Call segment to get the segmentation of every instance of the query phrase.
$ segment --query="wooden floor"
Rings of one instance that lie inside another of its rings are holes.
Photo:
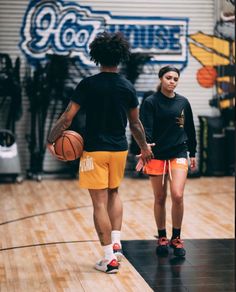
[[[94,291],[98,289],[102,291],[153,291],[127,259],[123,260],[119,275],[108,275],[94,270],[93,266],[96,260],[100,259],[102,251],[93,226],[92,209],[90,198],[86,190],[79,189],[76,180],[45,180],[41,182],[25,181],[21,184],[5,183],[0,183],[0,291],[34,292],[39,291]],[[234,177],[228,177],[188,179],[185,191],[185,211],[182,235],[183,239],[229,239],[235,237],[234,230],[235,213],[234,208]],[[153,240],[156,230],[153,214],[153,197],[149,181],[145,179],[134,179],[126,177],[119,190],[124,203],[124,217],[122,231],[122,240]],[[170,210],[170,201],[168,197],[167,207],[167,226],[169,234],[171,229]]]

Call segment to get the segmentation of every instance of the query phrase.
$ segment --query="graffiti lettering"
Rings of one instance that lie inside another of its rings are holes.
[[[44,57],[45,53],[51,50],[58,54],[68,54],[72,50],[75,52],[86,52],[88,49],[88,45],[91,41],[91,37],[94,36],[93,32],[100,26],[100,22],[89,20],[81,20],[77,11],[71,11],[67,13],[58,13],[58,7],[55,5],[50,4],[50,5],[39,6],[35,7],[32,19],[31,20],[31,28],[30,33],[31,37],[27,43],[27,48],[39,58]]]
[[[22,29],[22,40],[20,44],[21,49],[29,59],[44,59],[47,53],[54,53],[64,55],[78,56],[85,65],[92,65],[89,56],[89,45],[97,33],[105,29],[111,32],[122,31],[130,43],[133,52],[141,52],[153,55],[152,62],[157,62],[176,61],[180,63],[186,62],[187,56],[186,42],[187,36],[187,19],[181,19],[150,17],[149,18],[137,17],[125,17],[111,16],[109,12],[105,13],[91,11],[88,7],[82,7],[73,3],[65,4],[60,1],[51,0],[39,1],[34,0],[30,2],[29,7],[26,12]]]
[[[181,53],[182,46],[180,42],[181,36],[183,33],[180,26],[168,25],[162,26],[164,25],[152,25],[148,26],[136,25],[112,25],[107,27],[108,30],[112,32],[119,31],[123,31],[125,36],[129,40],[132,45],[133,52],[139,50],[143,52],[148,52],[148,53],[152,50],[156,53],[163,53],[164,50],[173,51]]]

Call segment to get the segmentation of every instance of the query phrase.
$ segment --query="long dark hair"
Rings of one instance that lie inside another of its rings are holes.
[[[180,72],[179,69],[172,65],[168,65],[163,67],[159,70],[158,77],[161,78],[168,72],[173,71],[177,73],[178,75],[179,76],[180,76]],[[157,87],[157,91],[160,91],[161,89],[161,81],[160,83]]]

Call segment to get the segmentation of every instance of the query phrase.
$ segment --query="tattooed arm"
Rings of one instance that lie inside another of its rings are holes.
[[[141,122],[139,119],[139,117],[138,108],[133,108],[128,112],[128,116],[130,128],[131,132],[135,139],[141,150],[141,157],[145,165],[149,160],[153,158],[153,154],[151,150],[151,146],[154,146],[151,144],[147,144],[145,136],[145,133]]]
[[[56,123],[52,129],[49,135],[47,140],[48,144],[47,146],[50,152],[59,159],[62,160],[64,160],[62,158],[55,154],[53,143],[57,140],[57,138],[61,136],[64,130],[65,130],[70,126],[73,119],[76,114],[79,110],[80,109],[80,105],[76,103],[71,101],[68,105],[66,109],[59,119],[58,119]]]
[[[47,140],[49,144],[50,144],[54,143],[56,139],[62,135],[63,131],[67,129],[70,126],[73,119],[76,114],[79,110],[80,109],[80,105],[74,102],[70,102],[67,107],[63,114],[61,116],[57,121],[50,133]]]

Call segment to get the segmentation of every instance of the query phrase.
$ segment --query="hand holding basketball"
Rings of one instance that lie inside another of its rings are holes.
[[[49,143],[48,142],[47,147],[52,156],[56,157],[58,160],[65,161],[65,159],[61,156],[60,156],[55,153],[54,144]]]
[[[78,133],[74,131],[68,130],[67,130],[63,132],[62,136],[59,137],[52,146],[48,146],[50,152],[60,160],[67,161],[72,161],[77,159],[82,155],[83,151],[84,142],[82,136]],[[50,147],[54,147],[51,150]]]

